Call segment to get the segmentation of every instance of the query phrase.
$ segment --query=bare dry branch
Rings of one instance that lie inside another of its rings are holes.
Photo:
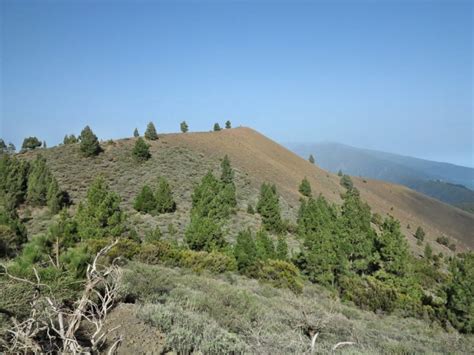
[[[12,317],[12,328],[7,331],[12,335],[8,351],[13,353],[20,352],[32,352],[37,353],[50,352],[71,353],[75,354],[82,353],[97,353],[105,343],[109,334],[118,328],[104,330],[105,319],[113,306],[118,294],[118,286],[121,275],[121,269],[113,263],[105,267],[99,265],[99,259],[106,254],[117,244],[118,240],[100,250],[94,258],[92,263],[87,266],[86,279],[81,297],[76,301],[72,309],[66,308],[55,299],[48,285],[42,284],[37,269],[33,269],[37,283],[9,274],[7,267],[3,266],[5,275],[14,280],[32,285],[38,290],[42,287],[47,287],[51,295],[40,297],[39,292],[33,297],[30,317],[23,322],[19,322],[16,318]],[[94,330],[89,336],[89,345],[84,345],[80,343],[76,336],[84,322],[92,324]],[[109,354],[115,353],[122,340],[120,336],[110,347]]]

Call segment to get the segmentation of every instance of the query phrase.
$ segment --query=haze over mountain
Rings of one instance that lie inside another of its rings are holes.
[[[299,155],[306,158],[311,154],[315,156],[317,164],[321,167],[335,173],[340,170],[347,174],[398,183],[445,202],[471,211],[474,206],[474,169],[447,163],[438,162],[373,150],[358,148],[338,143],[326,142],[324,143],[289,143],[285,145]]]

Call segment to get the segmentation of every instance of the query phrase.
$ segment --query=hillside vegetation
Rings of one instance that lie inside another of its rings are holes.
[[[222,131],[217,123],[213,132],[159,135],[151,122],[143,137],[99,143],[89,126],[82,131],[78,141],[68,136],[65,145],[48,149],[33,148],[19,155],[2,154],[0,167],[2,208],[0,212],[2,265],[0,309],[5,350],[78,351],[101,352],[122,342],[124,350],[132,351],[136,340],[113,328],[125,318],[145,333],[160,333],[158,341],[145,341],[139,352],[151,347],[164,351],[216,353],[267,352],[277,353],[328,352],[333,346],[350,347],[354,352],[407,351],[444,352],[449,344],[452,351],[461,353],[473,347],[471,335],[474,329],[473,277],[474,256],[470,251],[473,222],[471,215],[395,185],[331,175],[250,129],[230,129],[230,121]],[[415,344],[409,331],[390,333],[405,322],[414,328],[423,342]],[[122,302],[107,319],[107,312]],[[61,330],[65,322],[69,335]],[[116,334],[116,341],[104,340]]]

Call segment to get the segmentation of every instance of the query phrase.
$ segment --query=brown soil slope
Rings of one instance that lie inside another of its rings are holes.
[[[193,150],[200,151],[207,155],[214,155],[219,158],[224,154],[228,154],[233,164],[240,169],[248,174],[252,182],[257,186],[264,181],[273,182],[290,205],[297,206],[299,197],[298,187],[303,177],[307,177],[311,183],[314,193],[321,193],[330,200],[336,202],[340,201],[340,193],[344,191],[339,184],[339,177],[319,168],[291,152],[277,143],[249,128],[237,128],[218,132],[167,135],[166,138],[170,145],[185,146]],[[402,186],[374,180],[365,180],[354,178],[354,183],[361,192],[361,196],[370,204],[373,210],[383,215],[390,214],[401,221],[403,230],[410,237],[418,225],[422,226],[428,234],[428,240],[434,240],[442,234],[456,239],[460,248],[467,247],[474,248],[474,216],[461,210],[421,194]],[[414,238],[409,238],[410,243],[415,247]],[[411,229],[406,229],[407,225],[411,225]]]
[[[149,142],[152,159],[137,165],[130,154],[136,139],[132,138],[102,143],[104,152],[94,158],[82,158],[77,144],[38,150],[18,155],[29,160],[39,153],[43,154],[61,186],[69,192],[76,203],[83,198],[91,181],[100,173],[105,176],[113,189],[123,197],[123,205],[144,227],[159,224],[164,230],[170,222],[182,231],[188,223],[191,196],[193,187],[209,169],[219,171],[219,160],[227,153],[236,171],[237,196],[240,210],[229,227],[230,232],[246,227],[256,226],[260,223],[257,215],[250,215],[245,212],[249,202],[255,206],[260,184],[265,181],[275,183],[281,195],[281,203],[285,218],[295,219],[299,203],[298,186],[305,175],[309,180],[314,194],[321,193],[332,202],[341,203],[340,194],[345,191],[340,185],[338,176],[321,169],[296,155],[275,142],[249,128],[237,128],[216,132],[211,132],[161,135],[158,141]],[[474,248],[474,215],[425,196],[402,186],[378,181],[353,178],[354,183],[361,192],[362,198],[368,202],[373,210],[383,215],[390,214],[401,221],[402,229],[415,252],[421,254],[425,245],[417,246],[413,234],[417,226],[422,226],[426,232],[426,238],[437,252],[450,253],[447,248],[433,241],[442,234],[455,239],[459,251],[467,247]],[[132,207],[133,200],[143,185],[153,183],[158,176],[164,176],[171,182],[178,205],[178,211],[171,215],[163,215],[156,218],[146,215],[134,214]]]

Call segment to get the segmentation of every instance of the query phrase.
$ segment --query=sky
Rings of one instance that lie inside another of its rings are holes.
[[[474,167],[473,148],[473,3],[469,1],[388,0],[340,1],[122,1],[101,0],[93,1],[44,1],[0,0],[0,137],[20,147],[24,136],[37,136],[51,146],[61,142],[65,134],[77,134],[88,124],[101,139],[129,137],[136,126],[143,133],[148,121],[153,121],[159,132],[177,132],[181,121],[186,120],[192,131],[209,131],[215,122],[232,121],[233,125],[251,127],[279,142],[311,142],[330,141]]]

